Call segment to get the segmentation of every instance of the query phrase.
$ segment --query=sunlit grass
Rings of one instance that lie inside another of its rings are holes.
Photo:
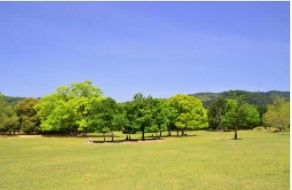
[[[242,140],[232,141],[233,133],[223,133],[198,131],[193,133],[198,136],[179,138],[166,138],[160,143],[138,143],[126,144],[122,143],[110,144],[88,144],[88,138],[60,137],[35,137],[31,138],[13,137],[0,137],[0,189],[132,189],[220,189],[224,190],[233,189],[245,189],[266,190],[289,189],[289,132],[284,134],[259,131],[240,131],[239,136]],[[118,134],[119,138],[123,138],[122,134]],[[140,138],[137,134],[134,138]]]

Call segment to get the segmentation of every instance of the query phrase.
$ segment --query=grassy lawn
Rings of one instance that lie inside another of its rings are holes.
[[[259,131],[239,131],[239,136],[242,140],[230,140],[234,133],[222,133],[198,131],[193,133],[198,136],[179,138],[166,138],[161,142],[152,143],[114,144],[87,144],[88,138],[54,137],[34,137],[30,138],[16,137],[0,137],[0,189],[104,189],[108,190],[113,189],[191,189],[217,189],[227,190],[240,189],[269,190],[289,189],[289,147],[290,137],[288,133],[284,134]]]

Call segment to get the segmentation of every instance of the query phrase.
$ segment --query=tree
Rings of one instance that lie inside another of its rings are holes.
[[[223,130],[223,128],[221,124],[221,116],[224,115],[226,107],[226,100],[224,97],[220,96],[214,100],[210,105],[208,111],[208,118],[209,128],[213,130]]]
[[[40,122],[35,109],[33,108],[37,105],[38,101],[37,99],[31,98],[27,98],[19,101],[16,106],[16,111],[17,115],[19,118],[19,122],[21,130],[26,133],[31,134],[39,131],[39,126]]]
[[[184,131],[188,129],[192,130],[196,129],[200,129],[204,128],[208,126],[207,111],[203,106],[201,100],[195,97],[187,95],[182,94],[178,94],[178,95],[172,97],[168,100],[170,105],[174,108],[176,109],[177,115],[176,119],[175,120],[175,126],[182,131],[182,135],[184,135]]]
[[[226,111],[224,115],[221,116],[221,122],[222,126],[228,129],[234,129],[234,137],[235,141],[238,138],[237,133],[238,129],[243,129],[256,126],[260,121],[260,117],[258,112],[256,108],[253,106],[249,104],[245,103],[242,103],[239,99],[239,101],[232,99],[227,99],[226,107]]]
[[[115,130],[119,130],[119,126],[114,123],[115,114],[116,116],[119,112],[117,102],[111,98],[105,98],[105,99],[95,102],[96,103],[90,105],[90,111],[91,115],[90,120],[90,124],[94,129],[97,132],[103,133],[104,139],[105,142],[105,134],[109,132],[110,132],[112,137],[112,141],[114,141],[114,136],[113,131]]]
[[[163,99],[157,99],[157,102],[155,106],[154,105],[153,115],[154,115],[153,119],[159,133],[159,137],[163,136],[162,135],[162,132],[168,130],[170,135],[171,125],[171,123],[176,115],[176,110],[168,104],[167,100]]]
[[[6,133],[8,132],[10,134],[14,133],[15,131],[19,131],[19,127],[18,118],[15,111],[15,107],[14,104],[10,104],[5,101],[5,99],[4,95],[0,93],[0,133]]]
[[[89,123],[90,118],[91,118],[89,110],[90,109],[90,105],[102,100],[103,98],[101,89],[93,86],[91,81],[83,81],[85,82],[71,84],[71,86],[62,86],[58,88],[54,93],[48,96],[41,98],[40,103],[35,106],[38,112],[38,116],[40,117],[41,121],[40,129],[44,132],[69,134],[74,135],[81,133],[88,133],[91,129]]]
[[[246,103],[242,105],[241,104],[240,111],[242,119],[240,127],[243,129],[250,129],[255,127],[259,125],[260,123],[260,116],[259,112],[256,107],[250,104]]]
[[[128,103],[127,110],[127,114],[129,118],[129,121],[131,121],[131,125],[132,129],[130,130],[135,131],[137,128],[142,134],[142,140],[145,140],[145,132],[147,131],[151,131],[156,130],[155,127],[153,119],[153,110],[156,102],[151,96],[145,97],[140,93],[136,93],[138,94],[135,94],[132,101]]]
[[[289,102],[285,102],[284,100],[280,98],[276,98],[274,102],[272,104],[268,105],[267,110],[263,117],[264,119],[264,123],[266,126],[278,128],[280,131],[284,131],[285,130],[289,127],[290,121],[290,104]]]
[[[119,112],[114,117],[113,124],[118,127],[117,128],[121,129],[124,134],[127,134],[126,140],[131,140],[131,134],[134,134],[138,132],[139,131],[139,127],[136,123],[135,121],[136,115],[135,105],[132,100],[128,102],[120,103],[118,107],[119,108]]]

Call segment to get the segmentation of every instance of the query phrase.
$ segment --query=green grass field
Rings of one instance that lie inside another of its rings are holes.
[[[109,189],[171,189],[228,190],[241,189],[268,190],[289,189],[289,146],[290,138],[289,133],[284,134],[259,131],[239,131],[239,140],[230,140],[234,133],[223,133],[198,131],[193,133],[198,136],[179,138],[165,138],[162,142],[149,143],[115,144],[88,144],[88,138],[58,137],[0,137],[0,189]]]

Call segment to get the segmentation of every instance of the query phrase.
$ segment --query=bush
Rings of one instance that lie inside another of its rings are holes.
[[[253,129],[253,130],[258,131],[266,131],[266,128],[263,126],[259,126],[254,128]]]
[[[278,128],[273,127],[269,127],[268,130],[269,132],[278,133],[276,132],[280,132],[282,131]]]

